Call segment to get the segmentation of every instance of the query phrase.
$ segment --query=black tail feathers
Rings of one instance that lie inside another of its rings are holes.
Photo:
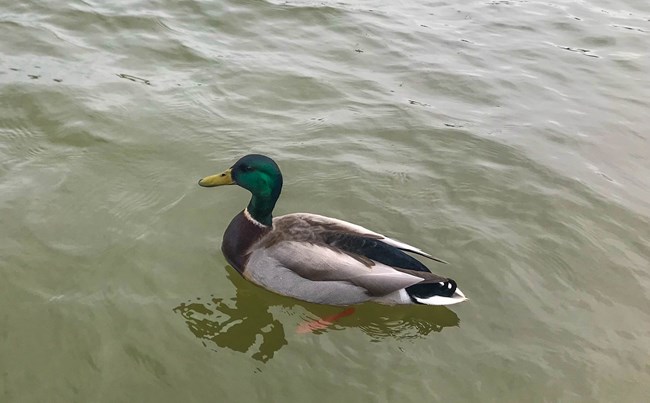
[[[447,279],[446,281],[420,283],[407,287],[406,290],[412,301],[418,304],[418,302],[415,298],[425,299],[433,296],[452,297],[457,289],[457,285],[455,281],[451,279]]]

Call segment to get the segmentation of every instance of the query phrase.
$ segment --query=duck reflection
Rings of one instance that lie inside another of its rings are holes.
[[[275,352],[282,348],[287,342],[283,325],[279,320],[275,319],[269,310],[270,306],[264,299],[266,292],[259,295],[254,295],[249,284],[231,267],[227,266],[227,278],[233,283],[237,290],[236,297],[229,300],[214,298],[207,302],[203,302],[198,298],[192,302],[182,303],[173,310],[183,317],[190,330],[207,347],[206,341],[236,351],[244,353],[253,348],[252,358],[265,363],[272,358]]]
[[[459,326],[459,316],[444,306],[398,306],[390,307],[371,303],[355,306],[353,315],[351,310],[339,307],[312,304],[277,295],[262,289],[246,281],[231,266],[226,266],[227,277],[233,284],[236,290],[236,297],[231,299],[214,298],[204,302],[200,298],[179,304],[173,311],[182,316],[191,332],[209,348],[210,344],[244,353],[251,352],[251,357],[264,363],[273,358],[274,354],[287,344],[287,339],[283,323],[274,317],[273,313],[278,307],[291,314],[296,312],[295,305],[303,307],[308,313],[302,320],[316,320],[320,318],[333,317],[338,318],[332,325],[314,328],[314,334],[353,328],[359,329],[370,337],[373,342],[388,338],[397,339],[410,339],[424,337],[433,332],[440,332],[446,327]],[[304,333],[305,323],[291,323],[291,334]]]

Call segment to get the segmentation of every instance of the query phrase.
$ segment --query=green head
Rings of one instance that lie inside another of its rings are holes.
[[[263,155],[255,154],[251,154],[243,157],[236,162],[232,167],[220,174],[209,176],[204,178],[199,181],[199,185],[206,187],[210,187],[235,184],[248,190],[252,193],[252,197],[247,208],[248,211],[255,220],[265,225],[272,225],[272,212],[276,202],[280,195],[283,182],[281,173],[277,164],[270,158]]]

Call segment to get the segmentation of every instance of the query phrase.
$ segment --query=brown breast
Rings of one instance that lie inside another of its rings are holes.
[[[243,273],[250,254],[250,247],[254,244],[262,237],[271,231],[272,227],[264,227],[250,220],[243,210],[233,218],[225,232],[222,244],[222,251],[227,260],[239,273]]]

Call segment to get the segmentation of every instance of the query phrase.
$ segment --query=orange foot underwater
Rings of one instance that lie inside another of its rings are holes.
[[[316,320],[303,323],[299,325],[296,329],[296,333],[300,334],[311,333],[316,330],[320,330],[325,329],[333,324],[337,320],[344,317],[352,315],[355,311],[355,308],[351,307],[336,314],[332,315]]]

